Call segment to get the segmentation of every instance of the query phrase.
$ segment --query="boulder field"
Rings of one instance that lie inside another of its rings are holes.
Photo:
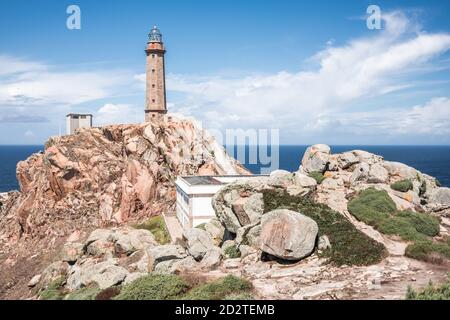
[[[148,274],[201,274],[212,279],[230,274],[244,277],[253,283],[256,298],[291,299],[403,299],[408,285],[423,286],[430,280],[443,282],[449,269],[448,259],[449,245],[449,201],[450,189],[441,187],[435,179],[401,163],[385,161],[382,157],[359,150],[334,155],[328,146],[318,145],[308,148],[296,173],[278,170],[267,177],[235,182],[225,186],[214,195],[212,202],[217,217],[204,225],[185,231],[182,241],[163,245],[158,243],[150,231],[135,229],[129,226],[96,229],[81,241],[81,237],[73,237],[63,245],[58,259],[40,272],[29,276],[30,295],[37,297],[57,280],[64,292],[73,292],[92,285],[104,290],[112,287],[120,288]],[[425,244],[439,244],[439,253],[433,252],[433,260],[411,258],[405,251],[408,246]],[[351,213],[348,206],[351,202],[370,211],[373,216],[386,215],[386,221],[402,224],[378,226],[377,221],[363,220],[368,216],[366,212]],[[415,226],[414,233],[402,234],[408,221],[413,221],[407,227]],[[399,182],[407,187],[400,191],[396,190]],[[369,202],[364,202],[360,195],[368,196]],[[418,244],[413,241],[412,235],[419,237]],[[438,253],[442,259],[435,259]]]

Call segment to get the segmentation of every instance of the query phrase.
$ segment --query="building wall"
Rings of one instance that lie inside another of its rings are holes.
[[[70,135],[75,133],[76,129],[81,128],[88,128],[92,127],[92,116],[88,115],[79,115],[78,118],[77,118],[73,116],[69,116],[66,118],[66,122],[67,134]]]

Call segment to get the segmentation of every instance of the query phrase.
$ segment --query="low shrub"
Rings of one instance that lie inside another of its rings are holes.
[[[114,297],[114,300],[167,300],[176,299],[182,296],[189,288],[187,282],[182,278],[176,275],[150,274],[150,275],[142,277],[123,287],[120,293]]]
[[[63,299],[67,300],[96,300],[96,296],[102,291],[97,287],[99,286],[91,285],[93,286],[88,286],[77,290],[70,293]]]
[[[406,300],[450,300],[450,278],[447,282],[439,286],[435,286],[430,280],[430,282],[427,287],[426,287],[420,291],[416,291],[411,287],[409,285],[406,296]]]
[[[245,293],[235,293],[225,296],[223,300],[254,300],[254,298],[252,294],[248,292],[243,292]]]
[[[230,275],[224,278],[220,279],[207,283],[197,286],[187,293],[184,299],[191,300],[221,300],[232,295],[241,295],[246,293],[249,294],[252,289],[252,284],[248,281],[244,279],[234,276]]]
[[[321,184],[325,178],[323,174],[324,173],[322,173],[318,171],[314,171],[309,174],[310,177],[316,180],[317,184]]]
[[[64,277],[59,277],[53,281],[48,284],[46,288],[39,293],[39,299],[42,300],[62,300],[64,297],[66,293],[63,286],[66,280]]]
[[[371,265],[379,262],[385,257],[387,253],[383,244],[379,243],[360,231],[349,221],[344,216],[325,205],[316,203],[309,197],[291,196],[284,190],[280,189],[276,190],[267,190],[263,191],[265,213],[277,209],[289,209],[304,214],[317,222],[319,229],[319,236],[327,235],[331,244],[331,249],[324,251],[321,256],[328,258],[328,262],[337,265]]]
[[[156,241],[162,245],[170,243],[171,240],[170,235],[167,229],[163,216],[157,216],[151,218],[147,221],[141,224],[133,226],[137,229],[144,229],[150,231],[154,236]]]
[[[364,190],[356,197],[348,203],[348,211],[359,220],[376,227],[385,219],[390,217],[391,213],[396,212],[396,205],[385,190],[381,191],[373,188],[369,188]]]
[[[237,246],[236,245],[232,245],[234,246],[227,247],[224,251],[226,258],[233,259],[241,257],[241,253]]]
[[[359,193],[360,194],[349,202],[348,207],[349,212],[359,220],[374,227],[382,233],[390,235],[396,235],[407,241],[421,241],[439,234],[439,220],[429,214],[410,211],[397,211],[395,204],[389,196],[386,191],[369,188]]]
[[[401,192],[408,192],[408,191],[413,189],[413,184],[409,179],[405,179],[394,183],[390,185],[391,189]]]
[[[103,290],[96,295],[95,300],[111,300],[115,297],[120,294],[121,288],[116,286],[112,287],[110,287]]]
[[[450,259],[450,247],[448,243],[444,242],[434,242],[429,240],[427,241],[421,241],[408,245],[405,251],[405,255],[411,258],[428,262],[435,263],[441,263],[447,259]]]

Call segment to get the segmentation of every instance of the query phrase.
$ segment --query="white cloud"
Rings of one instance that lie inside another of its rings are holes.
[[[233,78],[210,76],[169,75],[167,83],[168,90],[183,94],[183,98],[176,102],[176,111],[186,112],[203,120],[210,126],[226,128],[243,127],[275,127],[293,131],[298,134],[305,131],[322,131],[324,127],[333,128],[337,121],[321,115],[337,114],[345,112],[349,117],[348,108],[360,102],[375,101],[388,94],[411,88],[417,85],[417,76],[435,67],[433,63],[436,57],[450,50],[450,33],[428,33],[421,31],[419,25],[409,19],[401,12],[384,13],[385,31],[371,32],[370,36],[351,41],[344,46],[335,46],[331,43],[323,50],[312,57],[319,67],[315,71],[281,72],[274,74],[259,74]],[[379,132],[383,129],[377,121],[366,121],[366,125]],[[443,126],[438,118],[430,117],[427,121],[434,126]],[[411,109],[408,118],[418,117]],[[398,132],[403,132],[400,126],[396,126]],[[410,111],[397,110],[401,113]],[[412,128],[404,124],[405,128]],[[383,118],[384,113],[378,116]],[[422,108],[431,107],[427,105]]]
[[[124,124],[140,122],[144,119],[142,119],[143,110],[140,108],[134,108],[133,106],[126,104],[113,104],[109,103],[111,104],[106,104],[97,111],[94,118],[96,125]]]
[[[9,56],[0,56],[0,106],[28,106],[75,105],[117,95],[121,92],[120,88],[128,86],[134,81],[132,73],[123,71],[94,70],[88,71],[72,71],[69,66],[68,69],[63,71],[56,70],[49,65],[43,63],[35,62]]]
[[[382,132],[383,134],[392,136],[411,135],[418,135],[437,136],[450,134],[450,99],[446,97],[432,98],[427,103],[407,108],[388,108],[381,110],[347,113],[337,113],[319,116],[304,129],[314,131],[321,131],[355,133],[368,135]]]

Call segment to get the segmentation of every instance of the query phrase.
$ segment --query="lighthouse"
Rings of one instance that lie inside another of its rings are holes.
[[[153,121],[157,121],[162,119],[163,115],[167,113],[166,100],[165,75],[165,67],[164,56],[166,51],[162,39],[162,35],[159,29],[155,25],[150,32],[146,50],[146,96],[145,119],[146,122]]]

